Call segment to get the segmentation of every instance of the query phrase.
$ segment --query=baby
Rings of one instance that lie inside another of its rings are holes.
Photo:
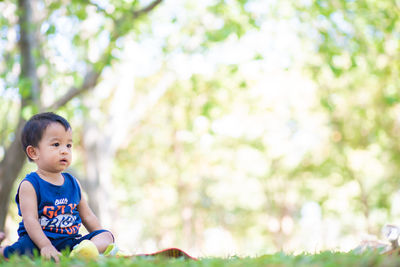
[[[50,112],[36,114],[25,124],[21,137],[21,141],[28,160],[36,164],[37,170],[26,175],[20,184],[15,198],[18,208],[18,212],[22,219],[19,225],[18,232],[19,240],[10,246],[0,247],[0,256],[7,258],[14,254],[23,255],[33,255],[33,251],[37,250],[45,258],[59,261],[60,251],[71,248],[85,240],[89,240],[94,243],[100,253],[104,252],[108,246],[114,242],[114,238],[111,232],[103,229],[98,219],[92,211],[82,194],[81,185],[72,175],[63,171],[71,164],[72,154],[72,129],[67,120],[60,116]],[[78,234],[82,223],[90,233],[84,236]],[[0,243],[5,237],[4,233],[0,231]]]

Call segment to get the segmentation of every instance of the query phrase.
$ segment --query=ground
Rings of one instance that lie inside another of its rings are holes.
[[[37,266],[52,267],[59,266],[90,267],[99,266],[103,267],[107,266],[114,267],[124,266],[157,267],[171,266],[182,267],[188,266],[193,267],[237,267],[244,266],[248,267],[289,266],[303,267],[314,266],[371,266],[400,266],[400,256],[393,256],[381,255],[375,252],[367,252],[362,254],[327,252],[323,252],[319,254],[314,254],[290,255],[282,253],[245,258],[234,257],[226,258],[201,258],[197,261],[180,259],[154,258],[155,257],[145,258],[102,258],[96,261],[90,261],[86,262],[78,259],[72,259],[66,256],[63,257],[59,265],[57,265],[53,262],[43,260],[39,257],[33,259],[17,257],[7,261],[0,261],[0,267],[31,266]]]

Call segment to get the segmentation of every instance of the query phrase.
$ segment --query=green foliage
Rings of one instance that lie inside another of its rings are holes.
[[[235,2],[228,4],[226,1],[222,0],[220,1],[216,1],[216,4],[209,7],[208,10],[219,18],[223,19],[224,23],[219,29],[211,30],[206,33],[206,40],[205,45],[209,42],[219,42],[223,41],[232,35],[235,35],[239,38],[243,36],[247,31],[247,30],[256,26],[252,18],[251,13],[247,12],[244,7],[249,1],[245,0]]]
[[[350,183],[357,181],[361,194],[356,198],[358,210],[371,210],[389,209],[393,194],[399,189],[397,185],[400,161],[397,161],[398,147],[397,118],[398,102],[400,62],[398,56],[400,24],[398,19],[400,12],[398,3],[391,1],[313,1],[294,4],[304,25],[313,25],[317,31],[313,40],[314,48],[318,55],[308,67],[319,88],[318,93],[321,106],[328,116],[332,140],[328,145],[329,153],[326,158],[307,159],[304,165],[309,172],[320,173],[327,178],[334,172],[340,172],[344,183]],[[354,160],[368,155],[381,163],[384,172],[373,174],[364,170],[368,164],[364,162],[364,167],[356,167]],[[366,220],[371,222],[376,220],[366,212]],[[373,147],[377,148],[376,153],[369,154]],[[383,184],[394,185],[382,188]],[[387,162],[386,158],[396,159]]]

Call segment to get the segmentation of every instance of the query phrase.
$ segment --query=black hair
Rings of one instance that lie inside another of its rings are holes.
[[[29,146],[38,147],[39,142],[42,138],[44,132],[48,126],[52,123],[60,123],[66,130],[71,129],[71,127],[68,121],[62,117],[52,112],[47,112],[43,113],[40,113],[33,116],[27,121],[22,131],[21,136],[21,141],[24,152],[27,154],[26,149]],[[29,161],[33,161],[28,156]]]

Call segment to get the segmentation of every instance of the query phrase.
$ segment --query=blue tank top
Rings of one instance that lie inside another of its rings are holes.
[[[78,183],[74,177],[67,173],[62,173],[65,182],[60,186],[52,184],[40,178],[36,172],[32,172],[26,176],[22,182],[26,181],[30,182],[36,191],[39,222],[46,236],[50,238],[57,238],[69,236],[77,236],[82,222],[77,207],[81,199],[81,191]],[[21,236],[27,233],[22,220],[19,224],[18,235]],[[15,198],[18,208],[18,214],[22,217],[19,200],[19,187]]]

